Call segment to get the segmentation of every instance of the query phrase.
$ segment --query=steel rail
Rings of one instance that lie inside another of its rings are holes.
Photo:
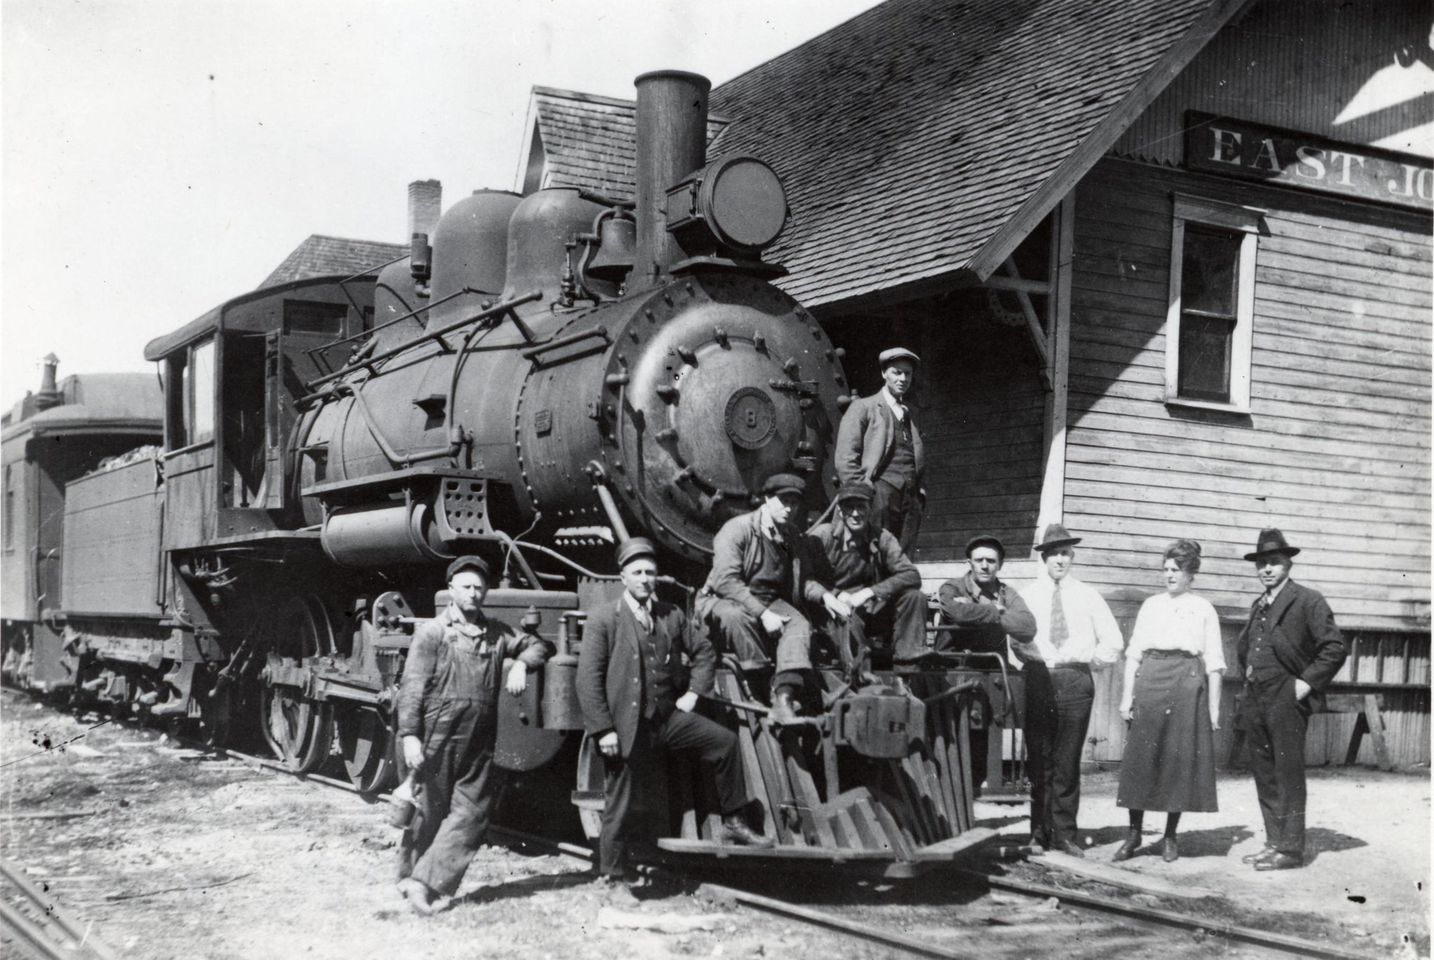
[[[14,931],[34,948],[52,958],[82,958],[93,957],[97,960],[118,960],[114,951],[94,934],[91,925],[82,925],[60,908],[53,898],[31,881],[18,864],[8,859],[0,858],[0,875],[23,894],[24,898],[48,919],[48,925],[36,922],[8,902],[7,898],[0,898],[0,920],[6,928]],[[52,928],[59,932],[68,943],[58,941],[46,931]]]
[[[1052,897],[1080,906],[1190,930],[1200,930],[1234,940],[1289,952],[1304,957],[1324,957],[1333,960],[1381,960],[1373,955],[1330,944],[1325,944],[1213,919],[1199,918],[1164,909],[1140,906],[1090,894],[957,868],[956,874],[995,888],[1042,897]]]
[[[888,947],[896,947],[916,955],[938,958],[942,960],[970,960],[970,954],[949,949],[942,946],[880,929],[871,925],[850,920],[828,912],[817,910],[734,888],[713,884],[703,884],[707,889],[720,896],[742,904],[839,932]],[[502,827],[489,827],[488,836],[510,843],[540,847],[591,864],[593,853],[586,848]],[[650,875],[659,875],[666,872],[652,867],[638,867],[640,871]]]

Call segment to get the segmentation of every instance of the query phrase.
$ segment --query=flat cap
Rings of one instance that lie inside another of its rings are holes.
[[[1006,551],[1003,544],[995,535],[981,534],[970,539],[965,546],[965,556],[969,559],[975,548],[982,546],[987,546],[992,548],[997,552],[999,560],[1003,563],[1006,555]]]
[[[863,481],[851,481],[841,485],[837,492],[836,497],[837,502],[852,500],[871,501],[874,496],[874,489],[872,485]]]
[[[646,557],[656,560],[656,548],[652,541],[643,537],[633,537],[622,542],[617,548],[617,561],[620,569],[625,567],[629,562],[639,558]]]
[[[456,574],[466,569],[475,570],[481,574],[486,582],[491,580],[490,568],[486,561],[475,555],[464,555],[455,559],[447,566],[446,579],[450,582]]]
[[[902,347],[895,347],[881,351],[878,358],[880,367],[884,369],[888,365],[898,360],[905,359],[909,360],[914,364],[920,364],[920,357],[910,350]]]
[[[786,493],[794,493],[798,495],[804,495],[806,488],[806,482],[802,477],[789,473],[779,473],[773,475],[766,480],[762,488],[762,494],[767,497],[779,495]]]

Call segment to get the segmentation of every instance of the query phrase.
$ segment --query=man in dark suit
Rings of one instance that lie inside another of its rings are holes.
[[[910,556],[920,525],[925,495],[922,482],[925,465],[922,438],[905,400],[914,382],[918,356],[905,348],[892,348],[881,352],[878,358],[885,386],[875,394],[852,401],[839,426],[835,455],[840,483],[867,482],[875,488],[871,509],[872,522],[894,533],[904,553]]]
[[[716,657],[709,641],[690,639],[684,611],[653,596],[657,575],[655,549],[649,539],[633,538],[620,545],[618,556],[624,590],[622,597],[593,611],[585,625],[578,667],[577,688],[587,730],[606,761],[605,803],[599,853],[600,874],[613,880],[633,880],[626,859],[628,841],[652,837],[654,766],[663,752],[686,751],[700,758],[715,769],[725,842],[769,847],[774,842],[753,832],[740,815],[749,802],[735,734],[713,721],[693,712],[700,694],[712,691]],[[681,660],[684,651],[691,661],[690,680]]]
[[[1248,622],[1237,640],[1238,665],[1247,682],[1241,714],[1251,765],[1266,832],[1266,848],[1242,859],[1261,871],[1291,869],[1304,866],[1306,789],[1304,747],[1312,697],[1321,694],[1348,656],[1345,642],[1321,593],[1288,579],[1293,557],[1301,551],[1288,545],[1280,529],[1262,530],[1255,550],[1244,557],[1253,562],[1264,591],[1252,606]]]

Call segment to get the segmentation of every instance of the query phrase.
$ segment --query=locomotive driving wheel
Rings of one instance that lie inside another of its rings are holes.
[[[576,786],[573,797],[586,838],[590,840],[597,840],[601,835],[602,814],[605,804],[605,765],[595,739],[590,734],[584,734],[579,753],[577,768]]]
[[[260,700],[260,720],[264,738],[277,758],[295,773],[309,773],[318,768],[330,754],[333,733],[332,712],[329,704],[310,699],[298,688],[269,681],[264,684]],[[334,647],[332,628],[323,604],[313,595],[293,597],[280,608],[270,625],[269,662],[290,666],[299,666],[307,659],[331,654]]]
[[[334,709],[334,724],[339,747],[350,781],[363,793],[381,792],[397,782],[397,772],[393,754],[389,726],[379,711],[371,707],[354,704],[341,704]]]

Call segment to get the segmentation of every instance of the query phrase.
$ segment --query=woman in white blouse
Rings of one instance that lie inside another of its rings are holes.
[[[1216,811],[1213,731],[1219,729],[1220,677],[1225,668],[1218,617],[1212,604],[1189,590],[1201,563],[1200,544],[1183,538],[1170,544],[1164,552],[1163,575],[1167,592],[1148,598],[1140,609],[1128,649],[1120,714],[1130,723],[1122,762],[1117,804],[1129,810],[1129,835],[1112,859],[1127,860],[1139,849],[1144,810],[1167,811],[1162,856],[1168,862],[1178,858],[1176,832],[1182,811]]]

